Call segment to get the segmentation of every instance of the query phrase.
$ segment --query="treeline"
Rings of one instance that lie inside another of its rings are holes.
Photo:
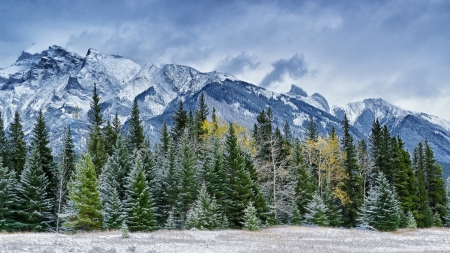
[[[355,142],[349,131],[349,122],[345,116],[342,126],[343,136],[339,137],[333,128],[327,136],[319,136],[313,118],[309,119],[304,141],[292,135],[288,122],[281,128],[274,126],[271,108],[261,111],[251,132],[238,123],[225,123],[217,117],[213,107],[211,113],[202,94],[194,111],[185,109],[181,100],[172,118],[171,127],[164,122],[154,146],[144,134],[137,101],[134,101],[126,132],[121,132],[122,126],[117,114],[112,122],[106,121],[101,114],[100,99],[95,85],[88,115],[89,129],[86,154],[76,155],[70,124],[66,130],[63,148],[57,159],[52,156],[47,129],[42,111],[38,115],[29,143],[25,142],[18,111],[6,132],[0,114],[0,231],[81,231],[126,228],[132,231],[151,231],[159,229],[203,229],[242,228],[250,230],[277,224],[283,224],[355,227],[371,227],[385,231],[409,227],[450,226],[449,192],[442,179],[442,172],[427,141],[418,144],[411,156],[404,148],[404,144],[399,136],[390,136],[388,129],[376,120],[373,125],[368,144],[363,140]]]

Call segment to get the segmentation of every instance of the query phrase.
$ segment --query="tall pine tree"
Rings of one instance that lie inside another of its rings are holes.
[[[132,108],[131,115],[128,122],[129,122],[127,138],[127,144],[131,152],[135,149],[139,150],[141,149],[145,139],[143,129],[142,122],[140,118],[140,113],[139,111],[137,99],[135,97]]]
[[[20,176],[25,164],[26,156],[26,143],[24,139],[24,134],[21,122],[20,115],[17,110],[14,115],[13,122],[12,121],[9,127],[8,136],[9,157],[10,155],[9,163],[8,167],[15,172],[17,176]]]

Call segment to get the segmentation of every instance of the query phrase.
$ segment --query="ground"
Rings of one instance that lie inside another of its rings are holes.
[[[440,228],[409,230],[400,230],[396,232],[385,232],[365,231],[354,229],[321,228],[317,227],[278,226],[261,230],[254,232],[235,230],[205,231],[192,230],[188,231],[167,231],[163,230],[150,233],[131,233],[129,239],[122,239],[120,231],[92,233],[80,233],[72,235],[67,235],[51,233],[28,233],[0,234],[0,253],[25,252],[97,252],[101,253],[138,252],[146,253],[167,252],[261,252],[394,252],[450,252],[450,229]]]

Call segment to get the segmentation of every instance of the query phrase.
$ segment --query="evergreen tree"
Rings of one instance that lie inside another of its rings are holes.
[[[117,136],[121,135],[121,131],[122,127],[120,120],[118,116],[118,114],[116,111],[115,116],[113,120],[112,125],[112,126]]]
[[[388,181],[385,177],[383,173],[380,173],[377,179],[376,184],[369,192],[368,195],[360,209],[361,216],[359,220],[360,224],[367,224],[379,230],[384,231],[392,231],[396,230],[399,226],[400,218],[400,212],[401,210],[398,202],[396,199],[396,194],[392,191]]]
[[[43,171],[42,167],[40,154],[38,146],[33,146],[30,154],[26,161],[25,167],[20,176],[20,179],[17,186],[17,205],[19,218],[23,229],[29,231],[47,231],[51,229],[49,224],[52,218],[51,215],[52,208],[51,201],[47,195],[49,182],[47,177]]]
[[[446,195],[445,186],[444,182],[442,178],[442,170],[440,166],[434,158],[434,154],[427,140],[425,140],[424,145],[424,171],[426,183],[426,187],[428,194],[429,200],[429,204],[431,209],[433,213],[438,213],[440,218],[446,217],[446,208],[447,202]]]
[[[193,145],[189,137],[188,129],[186,129],[180,143],[179,150],[177,165],[178,163],[179,168],[178,168],[180,179],[178,187],[177,205],[176,210],[176,215],[182,219],[180,220],[185,220],[186,215],[190,207],[194,202],[196,198],[197,190],[197,181],[195,177],[197,169],[197,158],[193,148]]]
[[[63,149],[61,156],[61,161],[57,169],[56,177],[57,179],[56,204],[57,222],[56,220],[57,231],[59,231],[59,225],[61,212],[64,205],[66,201],[67,193],[67,184],[70,178],[73,174],[75,170],[76,166],[76,155],[74,150],[75,148],[72,138],[70,124],[64,137]]]
[[[106,162],[108,157],[105,146],[105,138],[102,133],[101,128],[102,125],[105,121],[101,113],[100,98],[97,91],[95,82],[94,84],[92,100],[90,104],[90,109],[88,112],[88,118],[89,122],[88,127],[90,131],[87,143],[87,148],[92,157],[92,161],[94,165],[97,175],[101,174],[101,170]]]
[[[198,102],[197,109],[195,112],[195,115],[196,131],[199,137],[205,134],[206,132],[207,131],[203,129],[203,122],[206,121],[209,113],[209,110],[205,101],[205,98],[203,92],[200,95]]]
[[[408,211],[407,216],[407,228],[412,229],[417,229],[417,224],[415,219],[414,216],[411,211]]]
[[[434,212],[436,213],[433,216],[433,227],[442,227],[443,225],[440,215],[438,212]]]
[[[255,231],[260,229],[259,228],[261,227],[261,222],[258,218],[257,215],[257,211],[252,202],[249,202],[249,203],[245,209],[244,208],[244,212],[243,223],[242,224],[244,229],[251,231]]]
[[[142,162],[140,155],[137,154],[133,168],[128,178],[127,197],[126,205],[127,217],[126,222],[131,232],[132,231],[152,231],[157,228],[156,221],[154,204],[153,199],[144,174]]]
[[[136,149],[140,150],[141,149],[144,142],[145,137],[144,136],[142,122],[140,118],[140,113],[139,111],[137,99],[135,97],[134,102],[132,108],[131,115],[129,119],[129,123],[127,139],[127,143],[131,153],[134,149]]]
[[[173,218],[174,212],[172,211],[170,211],[167,219],[164,225],[164,229],[171,230],[172,230],[176,229],[177,225],[175,222],[174,217]]]
[[[14,115],[14,118],[9,127],[8,135],[8,139],[9,155],[10,156],[8,168],[16,172],[16,176],[20,176],[25,164],[26,156],[26,144],[24,138],[24,133],[23,133],[21,121],[19,113],[16,111]]]
[[[9,158],[10,160],[9,153],[8,140],[6,136],[5,128],[3,118],[1,112],[0,113],[0,157],[4,163],[2,164],[6,166],[9,165]]]
[[[241,226],[241,222],[244,210],[249,202],[252,195],[251,186],[251,179],[249,174],[245,169],[245,161],[241,153],[233,125],[230,123],[228,132],[226,136],[224,158],[224,169],[227,177],[228,189],[225,205],[227,209],[225,213],[228,219],[230,227],[237,228]]]
[[[102,200],[103,207],[102,211],[103,219],[103,228],[108,229],[117,229],[121,227],[124,223],[124,208],[118,192],[116,188],[112,188],[112,192],[110,192],[107,199],[106,196],[102,196]],[[104,198],[106,202],[103,202]]]
[[[357,164],[357,160],[356,156],[355,147],[353,143],[353,138],[350,134],[349,127],[349,123],[346,115],[344,115],[344,120],[343,124],[344,136],[341,141],[342,149],[345,155],[343,162],[344,169],[347,176],[344,180],[343,189],[349,197],[350,201],[343,204],[344,221],[344,225],[348,227],[356,226],[357,222],[358,214],[358,209],[363,202],[363,198],[362,179],[360,175],[360,171]]]
[[[36,122],[32,131],[31,146],[36,147],[39,153],[39,157],[41,166],[43,171],[49,182],[49,186],[47,188],[47,198],[56,198],[55,194],[55,190],[57,186],[56,165],[53,159],[52,150],[49,145],[50,145],[49,136],[48,132],[42,111],[40,110],[36,119]]]
[[[327,216],[328,208],[327,208],[319,194],[317,192],[313,194],[312,199],[308,204],[306,208],[307,211],[305,215],[305,223],[308,224],[312,224],[320,226],[329,226],[329,220]]]
[[[373,164],[370,160],[366,142],[363,140],[359,140],[357,146],[357,151],[358,165],[361,171],[361,173],[363,181],[363,188],[364,196],[366,196],[368,191],[370,187],[369,186],[370,182],[374,182],[374,178],[372,174],[372,170],[373,170],[372,166]]]
[[[291,222],[289,222],[293,225],[300,225],[302,224],[302,220],[298,207],[299,206],[295,203],[292,204]]]
[[[433,214],[431,209],[429,205],[429,199],[428,194],[426,189],[425,170],[425,165],[423,148],[423,144],[419,142],[418,146],[414,149],[413,156],[413,166],[415,170],[415,174],[417,179],[417,185],[418,193],[417,191],[418,199],[418,208],[414,213],[417,223],[417,227],[431,227],[433,223]]]
[[[302,152],[302,147],[300,142],[297,138],[294,143],[291,161],[292,175],[294,187],[294,198],[301,217],[304,217],[307,211],[306,207],[312,199],[312,195],[316,190],[316,185],[310,171],[306,167],[303,157]]]
[[[215,198],[210,196],[207,192],[207,188],[204,182],[199,191],[197,199],[192,207],[187,214],[186,223],[186,228],[188,229],[192,228],[203,229],[215,229],[220,228],[221,215],[219,211]]]
[[[316,124],[314,121],[314,120],[313,116],[310,116],[306,129],[306,134],[305,132],[306,140],[313,141],[317,141],[318,136],[318,132]]]
[[[68,193],[69,199],[73,206],[72,211],[74,211],[72,218],[64,223],[63,225],[69,229],[76,230],[94,230],[102,228],[102,207],[98,182],[95,168],[89,153],[86,153],[77,164],[75,172],[68,186]]]
[[[107,121],[107,123],[105,127],[103,129],[103,133],[105,141],[105,152],[109,155],[107,156],[111,156],[113,152],[114,145],[117,139],[117,134],[114,128],[111,124],[110,121]]]
[[[322,194],[322,198],[324,203],[326,207],[326,211],[325,213],[327,218],[329,222],[329,225],[333,227],[337,227],[341,225],[342,223],[342,215],[341,204],[339,200],[333,197],[333,193],[330,186],[325,183],[324,184],[325,186]]]
[[[184,132],[184,130],[187,126],[187,124],[188,118],[187,113],[183,106],[183,101],[181,100],[180,99],[177,110],[172,117],[173,121],[173,126],[171,129],[171,135],[172,139],[176,142],[180,139]]]
[[[370,156],[372,163],[372,172],[369,176],[368,182],[370,183],[367,186],[368,188],[372,186],[370,182],[375,182],[376,178],[378,174],[382,169],[384,161],[383,162],[383,157],[382,142],[383,144],[382,135],[382,128],[377,118],[374,122],[372,126],[370,135],[369,136]]]
[[[15,188],[17,185],[17,181],[15,173],[2,165],[2,159],[0,156],[0,231],[12,231],[20,228],[20,223],[15,221],[15,213],[16,209],[15,205],[16,199],[16,192]]]

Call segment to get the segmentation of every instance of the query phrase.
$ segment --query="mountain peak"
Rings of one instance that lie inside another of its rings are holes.
[[[289,95],[305,97],[308,97],[307,93],[301,88],[297,86],[294,84],[292,84],[291,87],[290,91],[288,93]]]

